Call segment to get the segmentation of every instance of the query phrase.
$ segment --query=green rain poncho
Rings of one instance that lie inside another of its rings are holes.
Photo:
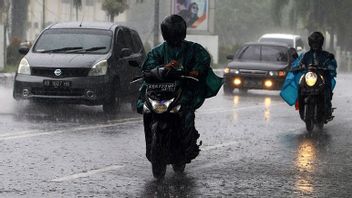
[[[213,71],[210,66],[211,57],[207,51],[199,44],[193,42],[187,41],[183,41],[180,47],[174,48],[171,47],[165,42],[156,47],[149,52],[145,61],[142,67],[142,71],[147,71],[152,69],[158,66],[162,66],[168,63],[172,60],[178,61],[184,68],[186,74],[192,71],[197,71],[199,74],[198,79],[200,80],[198,83],[190,82],[185,83],[183,89],[183,94],[181,102],[183,105],[189,107],[187,108],[195,109],[199,108],[203,103],[206,98],[212,97],[216,95],[223,83],[223,79],[215,75]],[[145,95],[146,87],[144,83],[141,87],[139,100],[137,102],[137,111],[141,113],[142,111],[144,101],[143,96]]]

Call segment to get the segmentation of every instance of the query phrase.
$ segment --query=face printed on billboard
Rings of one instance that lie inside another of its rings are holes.
[[[173,0],[173,14],[177,14],[183,17],[186,22],[188,28],[199,30],[203,30],[207,31],[208,29],[208,0]]]

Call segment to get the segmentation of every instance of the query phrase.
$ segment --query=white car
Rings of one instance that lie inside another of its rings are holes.
[[[258,42],[275,42],[284,43],[288,45],[289,47],[293,47],[299,52],[303,51],[305,49],[303,40],[302,40],[301,36],[297,35],[289,34],[264,34],[259,38]]]

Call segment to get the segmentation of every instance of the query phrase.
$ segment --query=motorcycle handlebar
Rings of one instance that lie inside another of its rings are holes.
[[[322,67],[317,65],[313,65],[311,64],[307,66],[302,64],[302,65],[299,66],[291,69],[288,71],[293,72],[299,71],[310,70],[315,70],[330,71],[331,69],[327,67]]]
[[[148,71],[143,72],[141,76],[138,76],[132,79],[131,84],[145,79],[156,79],[161,80],[170,78],[175,79],[187,79],[192,80],[196,82],[200,82],[198,81],[200,80],[192,76],[185,75],[184,76],[182,71],[176,71],[178,70],[171,71],[167,71],[169,72],[165,73],[165,68],[155,68],[155,69]]]

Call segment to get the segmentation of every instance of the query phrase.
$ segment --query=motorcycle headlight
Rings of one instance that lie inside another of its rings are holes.
[[[169,100],[163,101],[159,101],[153,100],[149,98],[149,100],[152,105],[153,111],[159,114],[166,112],[171,103],[174,101],[174,98]]]
[[[99,62],[92,67],[88,75],[89,76],[101,76],[106,74],[108,66],[107,60],[103,60]]]
[[[30,75],[31,74],[30,67],[30,66],[26,58],[22,58],[22,60],[20,61],[17,73],[22,74]]]
[[[311,87],[315,85],[317,81],[317,74],[313,72],[307,72],[305,75],[305,80],[307,85]]]

